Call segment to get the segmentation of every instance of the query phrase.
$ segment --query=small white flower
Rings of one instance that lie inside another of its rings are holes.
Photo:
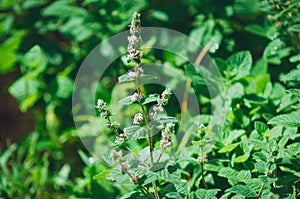
[[[162,148],[166,148],[172,146],[172,142],[169,140],[162,140],[161,139],[160,144]]]
[[[128,56],[129,58],[134,59],[140,59],[142,56],[144,54],[140,51],[136,49],[132,49],[134,48],[128,50],[129,55],[128,53]]]
[[[121,165],[121,172],[124,173],[128,172],[128,171],[130,167],[128,163],[129,162],[122,162]]]
[[[143,115],[140,113],[136,113],[138,114],[135,114],[133,122],[133,124],[138,125],[139,125],[142,120],[143,122]]]
[[[137,43],[141,43],[141,36],[131,35],[132,36],[128,36],[128,39],[127,37],[129,44],[134,45],[139,44]]]

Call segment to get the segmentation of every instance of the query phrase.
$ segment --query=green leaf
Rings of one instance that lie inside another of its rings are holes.
[[[158,117],[156,120],[162,124],[173,123],[177,123],[178,121],[179,120],[175,117],[167,116],[163,116],[165,117]]]
[[[258,134],[262,135],[264,132],[268,130],[268,126],[262,122],[258,121],[255,121],[254,124],[255,129],[258,133]]]
[[[71,96],[73,91],[73,87],[74,83],[72,79],[68,77],[59,75],[60,76],[56,76],[57,87],[56,94],[57,97],[63,98],[65,99]]]
[[[6,73],[11,71],[15,65],[16,61],[17,63],[17,58],[16,53],[18,49],[24,35],[24,32],[17,32],[13,34],[13,36],[5,40],[0,46],[0,74],[2,73]]]
[[[300,89],[294,88],[295,89],[291,89],[287,90],[287,92],[292,94],[300,99]]]
[[[132,104],[137,101],[137,98],[133,95],[129,95],[131,96],[128,96],[124,98],[119,101],[120,104],[128,105]]]
[[[227,167],[224,167],[219,171],[218,176],[219,176],[227,178],[229,183],[232,185],[236,184],[238,181],[237,176],[239,172],[231,168]]]
[[[252,197],[252,198],[257,196],[255,191],[251,188],[245,185],[236,185],[232,187],[231,190],[233,192],[240,195],[247,197]]]
[[[226,63],[227,67],[226,71],[227,75],[229,78],[233,77],[236,79],[240,79],[250,74],[250,72],[252,64],[252,59],[250,51],[242,51],[232,55],[227,59]]]
[[[300,53],[295,55],[290,57],[289,60],[291,63],[295,63],[300,61]]]
[[[157,10],[153,10],[153,9],[146,15],[153,18],[156,20],[162,21],[165,22],[169,21],[169,16],[164,12]]]
[[[17,148],[17,145],[15,144],[11,144],[2,154],[1,152],[0,159],[0,165],[3,169],[6,166],[7,162]]]
[[[221,153],[225,153],[230,152],[236,148],[239,144],[240,143],[233,143],[235,144],[230,144],[223,147],[217,152]]]
[[[179,199],[183,199],[183,198],[179,193],[175,192],[169,192],[171,193],[167,193],[166,196],[169,198]]]
[[[24,55],[23,62],[27,69],[27,70],[32,71],[37,75],[46,69],[47,63],[47,59],[39,45],[35,45]]]
[[[280,80],[284,82],[288,82],[290,81],[295,82],[293,81],[298,82],[300,82],[300,69],[296,69],[292,70],[288,73],[284,75],[280,76]]]
[[[300,24],[296,24],[291,26],[288,28],[289,31],[294,32],[298,32],[299,34],[300,30]]]
[[[242,163],[246,161],[247,161],[250,156],[250,153],[248,153],[237,157],[235,157],[234,162],[238,163]]]
[[[47,17],[52,16],[58,17],[61,18],[67,18],[76,16],[83,17],[87,16],[88,15],[88,11],[83,8],[79,7],[80,6],[75,6],[68,4],[68,1],[57,1],[55,2],[54,2],[48,6],[42,11],[42,15]]]
[[[22,111],[26,111],[28,108],[32,107],[39,98],[40,96],[39,89],[40,91],[41,84],[39,80],[37,79],[32,78],[30,79],[25,76],[23,76],[13,83],[8,89],[9,93],[17,99],[20,103],[20,108]]]
[[[269,163],[261,161],[257,161],[259,162],[255,163],[255,169],[260,173],[265,173],[267,171],[269,167]]]
[[[208,189],[210,190],[203,189],[200,189],[196,190],[195,194],[198,199],[214,199],[218,198],[216,196],[219,190],[220,192],[220,189]]]
[[[268,27],[256,24],[250,24],[245,27],[245,30],[253,34],[263,37],[273,40],[279,33],[276,27],[274,26]]]
[[[281,59],[287,56],[289,56],[291,49],[292,48],[285,48],[285,43],[279,39],[277,39],[270,42],[265,49],[263,54],[263,58],[268,60],[269,63],[277,65],[281,64]]]
[[[158,178],[158,174],[154,172],[150,171],[147,171],[145,174],[146,178],[143,183],[143,185],[146,185],[152,182],[157,180]]]
[[[130,198],[131,199],[136,198],[141,194],[137,191],[134,191],[127,193],[120,198],[121,199],[126,199]]]
[[[129,140],[143,139],[147,137],[147,131],[145,127],[140,127],[142,126],[134,125],[136,126],[131,126],[124,128],[124,133],[125,135],[128,139]]]
[[[100,173],[94,176],[93,175],[93,179],[98,180],[106,180],[107,175],[114,169],[108,169],[104,171],[103,171]]]
[[[70,19],[64,24],[59,27],[59,31],[66,36],[75,41],[80,42],[84,41],[90,38],[93,34],[92,30],[88,27],[85,26],[84,19],[80,17],[74,17]],[[112,52],[111,50],[107,52]]]
[[[136,79],[133,77],[128,75],[128,73],[127,73],[125,74],[124,74],[118,77],[118,81],[119,83],[126,82],[134,81]]]
[[[160,95],[155,93],[156,94],[151,94],[147,97],[143,103],[143,104],[147,104],[152,102],[156,102],[160,97]]]
[[[300,110],[285,114],[283,114],[275,117],[271,119],[268,123],[269,124],[283,125],[291,127],[296,127],[300,126]]]
[[[188,193],[188,186],[187,182],[182,180],[183,181],[177,182],[175,182],[174,185],[176,189],[177,192],[183,194],[183,195],[187,195]]]

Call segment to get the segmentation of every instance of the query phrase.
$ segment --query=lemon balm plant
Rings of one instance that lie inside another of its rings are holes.
[[[142,67],[141,57],[143,56],[140,46],[142,40],[141,35],[141,25],[140,14],[135,12],[132,17],[130,28],[130,36],[128,36],[128,45],[127,49],[128,53],[128,63],[132,64],[134,68],[118,78],[119,83],[126,82],[134,82],[135,86],[135,92],[131,95],[119,101],[119,103],[130,106],[135,103],[139,105],[139,112],[135,113],[132,122],[132,126],[121,129],[118,122],[113,120],[113,115],[106,103],[102,99],[98,99],[96,107],[100,114],[101,118],[105,119],[107,123],[107,127],[113,131],[116,135],[115,142],[115,150],[111,151],[111,156],[117,169],[110,172],[106,171],[94,177],[97,179],[102,179],[104,175],[109,178],[116,174],[111,174],[115,171],[119,172],[120,177],[123,175],[127,176],[140,190],[141,193],[150,198],[160,198],[158,191],[157,179],[146,178],[147,172],[150,172],[159,164],[164,153],[167,148],[172,146],[172,141],[175,130],[174,130],[177,119],[174,117],[167,116],[162,113],[172,94],[171,90],[167,88],[160,94],[154,93],[147,96],[141,91],[141,79],[146,76]],[[127,143],[128,141],[144,139],[147,140],[147,145],[137,154],[131,150]],[[154,132],[161,131],[161,138],[159,147],[155,144],[157,140],[154,140]],[[151,103],[151,104],[155,104],[151,110],[146,106]],[[129,195],[139,195],[139,192],[134,191]],[[126,155],[121,151],[124,149],[130,153]],[[132,167],[133,164],[131,160],[139,162]],[[151,186],[147,186],[148,182]]]

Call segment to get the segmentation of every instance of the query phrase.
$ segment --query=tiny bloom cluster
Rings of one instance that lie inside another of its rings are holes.
[[[132,77],[136,77],[134,78],[139,77],[144,73],[144,72],[142,68],[143,67],[136,67],[135,70],[131,71],[128,72],[128,75]]]
[[[132,17],[130,28],[130,31],[131,35],[127,37],[128,41],[128,49],[127,47],[128,53],[128,58],[133,60],[137,62],[138,63],[140,63],[140,58],[141,58],[143,54],[138,48],[138,46],[141,42],[142,41],[141,36],[141,30],[140,25],[141,23],[140,18],[140,14],[136,12],[135,12]]]
[[[117,151],[118,150],[114,150],[111,152],[111,156],[112,156],[114,161],[116,162],[120,162],[119,161],[122,156],[122,151],[121,150]]]
[[[127,137],[123,134],[119,134],[118,136],[117,134],[115,141],[115,145],[122,145],[125,141]]]
[[[138,125],[142,122],[144,118],[143,119],[143,114],[142,113],[139,113],[135,114],[133,122],[133,124]]]
[[[140,94],[140,95],[136,92],[131,96],[131,100],[133,101],[137,101],[140,100],[144,98],[144,95]]]
[[[171,134],[175,132],[174,130],[175,124],[171,123],[167,123],[169,124],[166,124],[166,126],[162,131],[162,138],[163,138],[160,143],[161,147],[165,149],[166,148],[170,146],[172,146],[171,135]]]
[[[163,112],[163,110],[164,110],[162,106],[163,106],[167,105],[170,98],[172,94],[171,90],[168,88],[164,90],[160,97],[157,101],[157,106],[156,104],[153,108],[154,113],[151,114],[151,117],[153,117],[157,114]]]
[[[108,127],[106,128],[114,129],[118,129],[119,127],[119,123],[115,121],[108,121],[106,126]]]
[[[96,107],[96,109],[97,107],[100,113],[100,116],[103,118],[108,119],[111,114],[108,109],[107,104],[106,106],[106,101],[105,103],[102,99],[98,99]]]
[[[207,158],[206,154],[199,154],[199,155],[197,159],[198,162],[200,163],[204,163],[208,161]]]
[[[121,167],[121,172],[123,173],[127,173],[130,168],[130,167],[127,161],[123,162],[120,163]]]
[[[163,106],[167,105],[170,98],[172,94],[171,90],[168,88],[166,89],[165,89],[161,95],[160,99],[158,101],[158,106]]]

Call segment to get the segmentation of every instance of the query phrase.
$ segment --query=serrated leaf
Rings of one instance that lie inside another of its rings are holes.
[[[129,95],[131,96],[128,96],[124,98],[119,101],[120,104],[129,105],[137,101],[137,98],[133,95]]]
[[[179,199],[183,199],[183,198],[179,193],[175,192],[170,192],[172,193],[168,193],[165,195],[169,198]]]
[[[184,195],[187,195],[188,193],[188,185],[186,181],[181,181],[177,183],[174,183],[174,185],[176,189],[176,191]]]
[[[266,171],[267,171],[268,167],[269,167],[269,163],[261,161],[257,161],[259,162],[255,163],[255,168],[258,172],[263,173]]]
[[[147,104],[152,102],[156,102],[160,97],[160,95],[155,93],[156,94],[151,94],[147,97],[143,103],[143,104]]]
[[[158,179],[158,175],[154,172],[150,171],[147,171],[145,174],[146,178],[143,183],[143,185],[146,185],[152,182],[157,180]]]
[[[237,177],[238,173],[239,172],[233,169],[228,167],[225,167],[221,169],[218,174],[219,176],[227,178],[229,183],[232,185],[237,183],[238,181]]]
[[[287,90],[287,92],[292,94],[297,97],[300,98],[300,89],[294,88],[292,89]]]
[[[234,77],[235,79],[239,79],[244,77],[250,74],[250,72],[252,64],[252,59],[250,51],[242,51],[232,55],[227,59],[226,63],[227,67],[226,71],[227,75],[229,78]]]
[[[173,123],[177,123],[178,121],[179,120],[175,117],[167,116],[163,116],[165,117],[158,117],[156,120],[162,124]]]
[[[280,80],[284,82],[288,82],[290,81],[295,82],[293,81],[298,82],[300,82],[300,69],[296,69],[292,70],[288,73],[281,76],[280,75]]]
[[[257,196],[255,191],[251,188],[245,185],[236,185],[232,187],[231,190],[233,192],[240,195],[247,197],[255,197]]]
[[[129,140],[143,139],[147,137],[147,132],[146,127],[139,126],[137,125],[133,125],[135,126],[131,126],[124,128],[124,133],[125,135],[128,139]]]
[[[262,122],[258,121],[255,121],[254,125],[255,129],[258,133],[258,134],[262,135],[264,132],[268,130],[268,126]]]
[[[106,180],[107,175],[114,169],[108,169],[104,171],[94,176],[93,175],[93,179],[98,180]]]
[[[271,119],[268,123],[269,124],[283,125],[291,127],[296,127],[300,126],[300,111],[295,111],[287,114],[283,114],[275,117]]]
[[[128,199],[128,198],[132,199],[137,197],[141,194],[137,191],[134,191],[127,193],[120,198],[121,199]]]
[[[196,190],[195,194],[198,199],[214,199],[218,198],[216,196],[219,190],[220,192],[220,189],[208,189],[210,190],[203,189],[200,189]]]

